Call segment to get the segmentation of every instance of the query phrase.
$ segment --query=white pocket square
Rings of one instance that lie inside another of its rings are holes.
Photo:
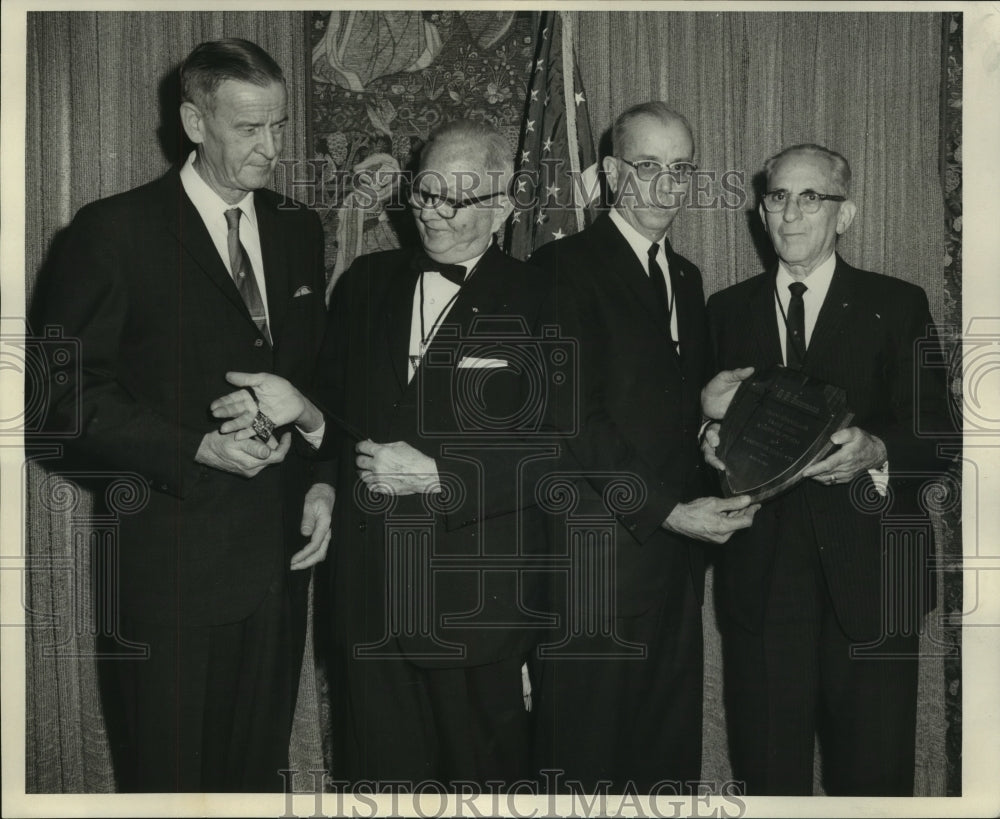
[[[461,359],[458,364],[458,368],[502,368],[508,366],[508,362],[504,360],[492,358],[480,358],[472,356],[466,356]]]
[[[313,293],[312,289],[307,285],[300,286],[294,293],[292,298],[308,295]]]

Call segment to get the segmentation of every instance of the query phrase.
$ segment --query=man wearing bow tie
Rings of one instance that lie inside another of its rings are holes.
[[[513,172],[513,149],[494,128],[480,123],[456,120],[435,131],[423,149],[409,199],[423,247],[368,255],[356,260],[335,287],[315,388],[306,398],[286,382],[264,374],[232,374],[232,383],[253,388],[261,410],[279,422],[295,421],[324,457],[336,459],[336,505],[330,565],[331,696],[335,775],[352,781],[456,783],[514,782],[530,774],[530,738],[521,669],[547,620],[535,613],[543,609],[545,529],[534,495],[534,477],[556,453],[546,430],[548,408],[563,383],[546,369],[549,349],[539,335],[550,288],[545,272],[503,255],[492,239],[514,207],[506,195]],[[247,427],[253,412],[242,415],[248,396],[240,391],[216,402],[218,417],[236,417],[223,430]]]
[[[854,422],[831,437],[835,452],[805,470],[806,479],[782,495],[764,503],[751,530],[737,534],[721,556],[717,597],[721,600],[727,709],[734,777],[745,782],[747,795],[812,795],[814,742],[820,736],[824,787],[828,795],[905,796],[913,794],[918,637],[922,616],[934,603],[931,529],[917,496],[946,464],[938,457],[936,436],[917,433],[951,429],[941,369],[919,368],[921,341],[926,352],[932,322],[924,290],[902,280],[853,268],[835,252],[838,238],[849,228],[858,210],[850,198],[851,170],[843,155],[808,143],[788,148],[765,162],[766,188],[759,211],[778,258],[776,268],[713,295],[708,304],[713,344],[720,368],[754,367],[761,371],[782,364],[844,389]],[[721,469],[712,447],[719,440],[710,429],[705,459]]]
[[[228,387],[223,376],[231,369],[268,369],[302,381],[310,376],[325,326],[322,231],[317,215],[265,189],[281,148],[287,119],[285,79],[274,59],[252,42],[233,39],[199,44],[182,64],[182,125],[196,147],[183,166],[139,188],[89,204],[78,213],[54,257],[42,312],[45,322],[80,340],[82,384],[53,385],[53,418],[82,406],[82,434],[70,447],[90,468],[140,476],[152,490],[142,508],[120,516],[116,563],[104,568],[114,580],[102,608],[121,611],[99,662],[108,730],[119,791],[281,791],[305,635],[306,573],[298,572],[322,555],[329,501],[312,495],[302,513],[310,466],[289,449],[290,434],[278,429],[267,443],[220,433],[208,412],[210,402]],[[149,653],[141,659],[126,649],[139,645]]]
[[[614,197],[613,208],[581,233],[542,246],[530,260],[557,275],[559,317],[565,333],[579,339],[582,395],[580,434],[567,440],[572,464],[587,480],[579,485],[581,510],[599,519],[614,511],[613,569],[601,590],[586,602],[580,625],[593,618],[613,624],[616,647],[605,645],[588,656],[554,656],[542,663],[538,714],[540,762],[591,790],[608,781],[614,794],[629,790],[647,793],[667,780],[682,790],[699,779],[701,766],[702,644],[700,603],[703,581],[702,546],[694,541],[724,543],[735,530],[751,525],[755,509],[746,498],[706,498],[698,440],[701,417],[699,394],[710,369],[701,274],[696,266],[675,252],[665,235],[683,203],[693,171],[694,144],[688,121],[660,101],[638,104],[620,115],[612,129],[613,152],[602,164]],[[608,490],[619,480],[639,481],[638,506],[625,510],[606,507],[616,494]],[[570,617],[574,610],[564,601],[561,609]]]

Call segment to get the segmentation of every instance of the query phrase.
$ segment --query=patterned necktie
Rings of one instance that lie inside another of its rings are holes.
[[[239,292],[254,322],[269,344],[272,343],[263,302],[249,257],[239,237],[239,223],[242,209],[234,208],[225,212],[228,228],[228,247],[232,272]]]
[[[803,295],[808,286],[800,282],[794,282],[788,286],[791,296],[788,311],[786,330],[786,359],[788,367],[794,369],[802,369],[806,352]]]
[[[673,337],[672,320],[676,290],[676,284],[671,274],[671,282],[674,298],[669,295],[662,269],[656,260],[660,249],[659,243],[653,243],[648,250],[649,272],[650,279],[662,308],[667,317],[667,327],[673,341],[675,352],[679,352],[679,340]]]

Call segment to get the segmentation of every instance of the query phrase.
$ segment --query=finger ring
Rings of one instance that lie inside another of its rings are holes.
[[[258,410],[257,414],[251,423],[251,426],[255,433],[257,438],[266,444],[270,439],[275,426],[274,422],[267,416]]]

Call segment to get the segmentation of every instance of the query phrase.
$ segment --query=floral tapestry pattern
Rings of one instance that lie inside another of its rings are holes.
[[[506,136],[514,151],[517,144],[534,50],[537,11],[370,11],[313,12],[311,16],[312,80],[310,99],[310,143],[314,158],[323,161],[325,188],[321,213],[326,231],[330,286],[357,255],[407,244],[414,238],[407,211],[385,206],[400,201],[395,171],[408,168],[432,129],[444,122],[461,117],[492,123]]]

